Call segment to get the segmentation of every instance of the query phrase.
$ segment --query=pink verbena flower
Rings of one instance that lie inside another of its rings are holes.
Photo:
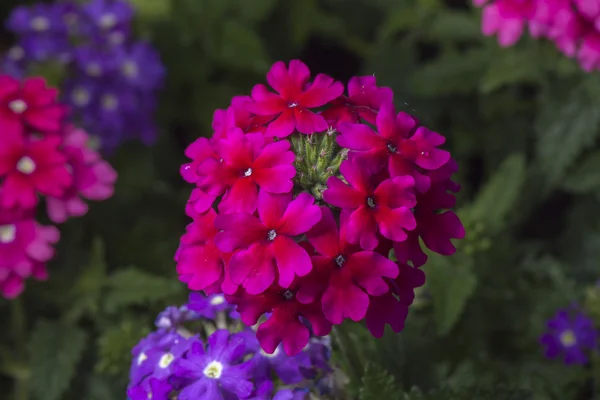
[[[59,197],[48,196],[46,200],[48,214],[51,220],[56,223],[63,223],[70,217],[77,217],[87,214],[88,206],[82,198],[90,200],[99,201],[107,199],[113,195],[117,175],[113,168],[107,162],[102,159],[98,153],[89,147],[89,136],[85,131],[78,129],[73,126],[68,126],[65,130],[61,151],[66,157],[66,164],[73,178],[70,187]]]
[[[398,274],[398,266],[384,255],[371,251],[365,251],[355,246],[350,245],[346,240],[346,225],[342,221],[340,232],[330,208],[322,207],[322,219],[307,235],[308,240],[318,253],[312,259],[314,268],[317,272],[300,281],[300,288],[297,294],[298,300],[302,303],[312,303],[321,297],[323,311],[328,320],[334,324],[339,324],[348,317],[355,321],[361,321],[365,316],[369,303],[369,296],[379,296],[388,292],[389,288],[384,278],[395,278]]]
[[[330,107],[321,114],[335,129],[339,123],[359,123],[361,118],[370,123],[375,124],[377,114],[382,104],[393,102],[393,93],[390,88],[377,86],[375,76],[362,76],[351,78],[348,83],[348,96],[342,96],[332,102]]]
[[[226,296],[228,302],[237,305],[237,309],[243,322],[249,326],[255,325],[260,317],[266,313],[271,313],[270,317],[258,327],[257,338],[265,352],[273,354],[281,342],[288,356],[294,356],[304,349],[308,343],[310,335],[309,328],[299,319],[303,317],[310,323],[314,334],[318,336],[326,336],[331,330],[332,324],[324,317],[319,302],[308,304],[300,303],[296,297],[296,288],[294,284],[289,288],[282,288],[275,285],[258,296],[251,295],[247,292],[240,289],[235,294]]]
[[[482,17],[482,31],[484,35],[489,36],[497,34],[499,44],[504,47],[510,46],[516,43],[521,36],[528,21],[533,18],[539,0],[498,0],[487,3],[481,0],[474,0],[475,6],[481,6],[485,4]]]
[[[57,197],[61,197],[72,183],[73,179],[66,166],[66,157],[58,148],[62,141],[60,136],[49,136],[45,138],[26,138],[7,135],[0,138],[0,178],[5,178],[0,184],[2,195],[0,199],[0,206],[7,208],[18,207],[26,209],[33,208],[38,202],[37,194]]]
[[[45,265],[54,255],[53,245],[58,241],[60,235],[57,228],[50,226],[42,226],[35,221],[32,216],[22,215],[18,217],[13,213],[9,213],[4,210],[0,210],[0,294],[9,299],[17,296],[23,291],[25,279],[32,277],[38,280],[47,280],[47,271]]]
[[[242,285],[248,293],[253,295],[261,293],[274,283],[278,274],[278,284],[285,288],[289,287],[296,276],[303,276],[309,273],[312,267],[309,255],[293,238],[305,233],[321,219],[321,210],[314,202],[314,198],[306,193],[301,193],[293,201],[291,194],[274,195],[262,190],[258,194],[258,218],[253,215],[245,213],[221,214],[215,219],[215,226],[224,231],[217,234],[215,240],[218,248],[225,253],[241,250],[233,254],[229,264],[229,272],[231,280],[235,285]]]
[[[68,109],[63,105],[57,103],[58,90],[52,88],[48,88],[44,79],[35,77],[27,79],[22,82],[7,75],[0,75],[0,124],[2,130],[23,132],[25,125],[42,133],[56,133],[61,129],[62,121],[66,115]]]
[[[256,210],[259,188],[267,192],[277,194],[290,192],[293,187],[292,179],[296,174],[296,170],[293,165],[294,159],[294,153],[290,151],[290,143],[285,140],[264,145],[264,139],[260,136],[249,137],[238,128],[232,128],[225,139],[220,139],[214,146],[219,159],[209,158],[198,167],[198,171],[206,177],[202,182],[202,187],[209,193],[221,195],[226,190],[218,209],[224,213],[243,212],[251,214]]]
[[[326,189],[323,193],[323,198],[326,202],[343,210],[347,216],[347,238],[349,242],[354,244],[359,243],[363,249],[371,250],[378,246],[377,232],[390,240],[403,241],[407,236],[406,232],[414,229],[416,225],[415,219],[410,209],[416,205],[415,195],[413,191],[414,182],[413,178],[407,175],[384,179],[369,173],[368,169],[360,166],[357,162],[344,161],[340,167],[340,172],[349,184],[349,186],[336,177],[329,178]]]
[[[337,139],[338,145],[351,150],[351,154],[366,160],[378,171],[387,168],[391,177],[406,175],[411,175],[415,180],[417,190],[422,192],[428,190],[429,180],[419,169],[430,170],[435,170],[447,162],[450,156],[448,152],[437,148],[446,142],[444,137],[422,126],[417,127],[417,120],[402,111],[396,115],[392,103],[390,102],[382,105],[376,119],[376,123],[378,132],[373,131],[369,126],[361,124],[340,124],[339,129],[341,134]]]
[[[296,59],[288,67],[282,62],[274,64],[267,79],[278,94],[269,92],[263,84],[255,86],[251,97],[235,96],[227,109],[215,111],[213,118],[213,138],[199,138],[185,150],[190,161],[181,167],[181,175],[194,187],[185,208],[185,213],[193,219],[181,241],[175,257],[180,278],[191,288],[226,298],[237,307],[244,322],[251,325],[258,323],[258,335],[262,349],[272,354],[281,342],[287,354],[296,354],[306,345],[309,330],[320,336],[347,318],[357,321],[364,320],[374,336],[380,337],[386,324],[400,332],[414,297],[414,289],[424,284],[425,275],[419,268],[427,261],[419,240],[433,251],[446,255],[456,251],[451,239],[464,237],[464,229],[458,218],[449,208],[454,206],[454,194],[460,188],[450,179],[457,167],[447,151],[440,148],[445,142],[445,137],[422,126],[417,119],[405,113],[396,114],[392,104],[393,94],[389,88],[378,87],[373,76],[351,78],[346,95],[331,78],[319,74],[311,84],[308,68]],[[390,260],[392,249],[398,262]]]
[[[307,134],[325,131],[328,127],[326,120],[321,116],[309,110],[323,106],[341,95],[344,89],[342,84],[323,74],[317,75],[312,83],[309,83],[310,72],[307,66],[299,60],[292,60],[289,64],[289,70],[282,61],[274,64],[266,76],[269,84],[278,94],[271,93],[264,84],[257,84],[252,90],[253,103],[248,104],[248,110],[259,116],[269,116],[276,119],[267,125],[266,136],[283,138],[289,136],[295,129],[302,133]]]

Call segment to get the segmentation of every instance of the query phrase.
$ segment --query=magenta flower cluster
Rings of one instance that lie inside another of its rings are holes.
[[[334,389],[331,384],[332,369],[330,365],[331,346],[328,338],[312,338],[302,351],[293,356],[287,356],[279,346],[272,355],[261,351],[255,331],[236,321],[235,307],[227,303],[223,295],[204,296],[199,293],[191,293],[189,303],[180,307],[170,306],[155,319],[157,329],[139,342],[132,351],[132,361],[127,395],[132,400],[167,400],[174,398],[181,400],[207,400],[240,399],[266,400],[309,399],[309,392],[326,393]],[[188,329],[185,325],[201,329]]]
[[[59,240],[59,230],[53,226],[44,226],[35,221],[38,206],[43,202],[50,220],[55,223],[63,223],[69,218],[83,215],[89,210],[85,200],[104,200],[112,195],[116,174],[109,164],[103,160],[97,152],[89,147],[87,133],[65,122],[68,109],[57,102],[58,90],[48,87],[42,78],[33,78],[20,81],[5,75],[0,75],[0,292],[5,298],[13,298],[22,292],[25,280],[30,277],[41,279],[47,278],[46,264],[54,255],[53,245]]]
[[[501,46],[510,46],[516,43],[526,28],[536,38],[544,37],[555,42],[559,50],[569,57],[577,59],[584,71],[600,70],[600,1],[596,0],[472,0],[475,5],[483,8],[482,32],[486,35],[498,35],[498,41]]]
[[[458,167],[448,152],[439,148],[446,141],[443,136],[426,128],[414,116],[394,110],[392,90],[377,86],[374,76],[353,77],[349,82],[346,95],[343,84],[321,73],[311,79],[309,68],[299,60],[293,60],[288,64],[276,62],[267,74],[268,87],[262,84],[255,85],[250,96],[235,96],[226,110],[217,110],[214,115],[212,139],[199,138],[185,150],[191,161],[180,168],[184,179],[195,186],[185,211],[194,220],[188,227],[176,256],[178,276],[193,290],[201,290],[208,294],[224,293],[230,303],[235,304],[243,322],[252,326],[267,312],[272,316],[258,326],[257,336],[264,351],[272,354],[281,342],[287,354],[294,355],[305,347],[309,339],[309,326],[317,336],[327,335],[333,326],[349,319],[356,321],[364,320],[374,336],[381,337],[387,323],[398,333],[403,328],[408,309],[414,298],[414,288],[424,284],[425,276],[420,268],[428,259],[421,247],[420,239],[431,251],[450,256],[456,250],[450,239],[464,237],[465,231],[457,215],[451,211],[459,186],[450,179]]]

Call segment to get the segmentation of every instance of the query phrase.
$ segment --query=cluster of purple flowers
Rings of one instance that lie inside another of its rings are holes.
[[[291,357],[287,356],[280,345],[272,355],[262,351],[254,329],[243,326],[234,307],[227,303],[223,295],[217,294],[206,297],[199,293],[191,293],[188,304],[180,307],[169,307],[158,315],[155,323],[158,329],[140,341],[132,351],[132,361],[128,394],[129,400],[167,400],[176,395],[178,400],[208,399],[301,400],[307,398],[311,390],[327,391],[332,370],[329,364],[331,349],[328,337],[313,337],[303,351]],[[202,333],[197,333],[183,324],[202,328]]]
[[[598,349],[598,333],[593,320],[588,317],[579,306],[572,306],[572,307],[558,310],[554,317],[547,322],[547,331],[540,338],[540,342],[545,348],[545,356],[552,359],[562,356],[565,364],[569,365],[576,364],[582,365],[588,363],[588,354]]]
[[[80,125],[99,136],[104,151],[111,151],[124,140],[138,138],[148,146],[156,139],[156,128],[151,117],[157,107],[156,94],[163,84],[165,71],[157,53],[149,43],[131,40],[131,24],[134,14],[133,8],[124,0],[92,0],[81,2],[66,0],[51,4],[38,4],[31,6],[20,6],[14,9],[7,22],[7,28],[17,36],[17,44],[7,51],[0,67],[5,73],[20,78],[33,71],[51,75],[56,71],[67,78],[62,84],[63,101],[71,106]]]

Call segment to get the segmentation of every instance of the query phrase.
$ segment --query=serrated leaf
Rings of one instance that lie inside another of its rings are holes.
[[[124,307],[165,301],[174,297],[182,292],[182,286],[176,279],[170,278],[164,278],[143,272],[135,268],[128,268],[117,272],[110,277],[108,281],[108,292],[106,296],[104,305],[107,312],[114,312]]]
[[[41,400],[58,400],[68,387],[75,375],[77,365],[82,357],[87,337],[85,331],[75,326],[49,321],[40,321],[35,327],[30,339],[30,354],[31,376],[35,378],[31,380],[31,390],[35,398]]]
[[[485,231],[489,232],[493,232],[501,229],[506,222],[507,217],[514,208],[526,178],[526,167],[524,155],[518,154],[513,154],[504,160],[477,195],[473,203],[460,214],[472,221],[482,224]]]
[[[246,70],[251,70],[261,74],[268,69],[266,53],[261,39],[255,31],[234,20],[230,20],[222,24],[221,39],[221,45],[216,50],[215,58],[221,63],[229,67]]]
[[[585,157],[582,161],[578,162],[576,167],[570,172],[564,180],[562,187],[566,190],[575,193],[585,193],[600,190],[600,151],[595,151]]]
[[[436,323],[438,334],[442,336],[448,334],[460,317],[465,307],[467,302],[475,290],[477,283],[477,279],[470,265],[452,265],[447,258],[440,256],[434,256],[429,258],[429,262],[425,267],[427,279],[427,286],[431,295],[433,306],[434,319]]]
[[[379,400],[384,399],[388,400],[401,399],[401,394],[393,376],[390,375],[386,370],[379,366],[371,363],[370,363],[365,366],[365,372],[362,381],[362,386],[359,395],[359,400]]]
[[[600,132],[600,109],[597,105],[600,95],[592,96],[590,92],[589,83],[594,83],[587,78],[579,85],[571,89],[566,96],[561,92],[550,90],[544,97],[536,126],[537,141],[536,146],[536,154],[540,169],[544,172],[548,182],[553,185],[562,181],[566,171],[583,151],[594,143]]]

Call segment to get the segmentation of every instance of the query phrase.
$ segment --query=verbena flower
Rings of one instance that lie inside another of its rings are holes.
[[[0,74],[0,169],[0,293],[10,299],[20,294],[26,278],[47,279],[46,263],[55,255],[51,245],[58,241],[59,233],[55,227],[40,225],[33,219],[41,200],[45,202],[47,214],[53,223],[62,223],[72,217],[83,216],[89,207],[84,200],[104,200],[112,196],[117,175],[108,163],[101,158],[97,151],[89,147],[89,138],[86,132],[75,127],[66,118],[68,108],[57,101],[58,93],[56,89],[48,87],[43,79],[35,77],[21,81]]]
[[[134,11],[126,0],[91,0],[86,2],[69,2],[46,5],[20,6],[14,9],[7,22],[7,28],[17,35],[18,42],[4,57],[4,71],[18,77],[24,77],[32,68],[40,69],[50,65],[53,70],[59,70],[68,79],[63,82],[63,99],[73,110],[77,123],[100,136],[103,150],[112,151],[123,141],[135,137],[147,144],[152,144],[156,136],[156,130],[151,117],[156,108],[156,93],[162,87],[165,71],[156,51],[149,43],[132,40],[131,27]]]
[[[545,355],[549,358],[556,358],[562,355],[565,364],[585,364],[588,360],[588,352],[595,351],[598,343],[598,332],[594,326],[594,322],[580,310],[572,310],[564,309],[558,311],[554,317],[547,322],[548,331],[540,337],[540,343],[546,348]]]
[[[284,386],[305,393],[327,389],[317,387],[317,381],[331,374],[330,357],[330,345],[326,338],[313,337],[299,353],[292,357],[287,356],[282,345],[271,355],[261,349],[256,332],[240,324],[230,313],[236,308],[225,301],[222,295],[208,296],[191,292],[188,304],[181,307],[169,307],[157,316],[158,329],[143,339],[133,348],[128,395],[132,400],[150,398],[166,399],[170,396],[175,396],[179,399],[257,399],[272,400],[275,390]],[[219,330],[220,321],[227,321]]]
[[[184,211],[193,219],[182,239],[176,255],[178,276],[191,289],[214,295],[224,294],[229,303],[235,304],[242,320],[249,325],[258,324],[257,337],[263,350],[270,354],[281,348],[290,356],[301,353],[312,335],[328,335],[333,324],[339,324],[348,318],[356,321],[365,320],[372,335],[380,337],[388,324],[397,332],[401,330],[414,298],[414,288],[424,285],[425,277],[419,269],[428,260],[419,241],[429,249],[443,255],[451,255],[457,250],[451,240],[464,238],[465,231],[457,215],[452,211],[459,186],[451,180],[458,165],[442,147],[446,138],[424,127],[415,117],[394,110],[392,90],[378,86],[374,77],[355,77],[350,80],[346,96],[341,84],[321,74],[311,80],[308,68],[300,60],[292,60],[287,66],[282,62],[275,63],[267,75],[268,84],[279,94],[272,93],[263,85],[254,86],[251,96],[235,96],[226,110],[216,110],[213,116],[213,138],[199,138],[187,148],[185,154],[191,160],[181,167],[181,176],[195,186]]]
[[[484,35],[498,35],[498,41],[501,46],[510,46],[516,43],[527,27],[533,37],[543,37],[555,42],[557,48],[569,57],[576,58],[585,72],[600,69],[600,25],[596,22],[600,14],[597,0],[473,0],[476,6],[483,7],[482,28]]]

